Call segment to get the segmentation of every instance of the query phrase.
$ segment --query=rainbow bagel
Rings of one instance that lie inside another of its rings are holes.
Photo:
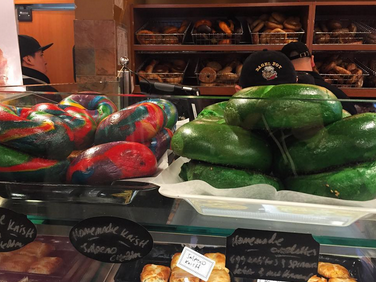
[[[171,102],[167,100],[163,99],[150,99],[148,100],[143,101],[136,103],[139,104],[147,102],[148,102],[156,104],[164,110],[167,116],[167,122],[166,127],[172,130],[176,124],[178,120],[178,112],[176,106]]]
[[[65,105],[59,105],[47,103],[40,103],[31,108],[31,112],[41,112],[50,114],[55,116],[59,118],[65,122],[73,132],[74,138],[75,150],[80,150],[89,148],[93,144],[96,127],[96,123],[92,117],[84,110],[73,106]]]
[[[4,104],[0,104],[0,144],[19,150],[24,153],[28,153],[34,156],[42,157],[50,159],[65,159],[73,150],[74,145],[73,140],[73,134],[69,127],[60,119],[50,114],[46,113],[31,112],[28,119],[18,116],[11,108]]]
[[[91,115],[94,120],[98,123],[111,114],[117,111],[116,105],[110,100],[106,97],[101,95],[85,94],[73,94],[62,100],[59,104],[62,105],[67,105],[76,107],[87,111],[87,113]]]
[[[52,160],[32,157],[31,155],[0,145],[0,179],[4,181],[36,182],[60,182],[64,180],[69,163],[69,160]]]
[[[157,135],[150,140],[145,143],[142,144],[145,144],[153,152],[157,159],[158,160],[162,157],[166,150],[170,148],[171,140],[171,139],[173,135],[172,131],[168,128],[167,127],[158,132]]]
[[[166,114],[157,104],[145,102],[146,103],[132,105],[117,112],[109,116],[98,125],[95,135],[95,144],[100,144],[117,141],[128,141],[144,143],[154,137],[161,129],[165,127],[167,120]]]
[[[153,175],[156,171],[157,167],[157,161],[153,153],[148,147],[140,143],[122,141],[124,142],[112,142],[95,146],[82,152],[71,163],[67,172],[67,183],[86,184],[99,184],[110,183],[118,179],[140,177]]]

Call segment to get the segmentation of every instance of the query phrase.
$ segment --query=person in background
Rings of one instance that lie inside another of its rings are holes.
[[[267,50],[263,50],[254,53],[247,57],[243,64],[243,66],[239,80],[239,84],[235,86],[236,91],[240,91],[241,89],[253,86],[272,85],[283,84],[296,83],[297,79],[297,75],[293,65],[289,59],[285,55],[280,52]]]
[[[34,38],[30,36],[24,35],[18,35],[20,55],[22,68],[23,81],[24,85],[35,85],[27,87],[27,90],[43,92],[58,92],[55,88],[50,85],[50,81],[47,75],[47,63],[44,57],[44,51],[51,47],[53,43],[43,46],[40,45],[38,41]],[[61,100],[61,95],[51,95],[37,94],[38,98],[36,102],[50,102],[54,101],[56,102]]]
[[[321,77],[319,73],[312,71],[315,65],[314,60],[314,56],[310,52],[308,48],[304,43],[300,42],[292,42],[287,44],[282,48],[281,52],[287,56],[291,61],[297,73],[298,77],[298,83],[314,84],[320,86],[324,87],[329,90],[339,99],[349,99],[349,97],[341,90],[333,85],[329,84]],[[352,102],[342,102],[343,108],[351,114],[356,114],[357,110]],[[309,76],[313,77],[313,81],[310,80]]]

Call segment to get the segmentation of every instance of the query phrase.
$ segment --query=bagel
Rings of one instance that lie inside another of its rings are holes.
[[[272,44],[285,44],[287,39],[287,33],[283,30],[279,28],[273,29],[270,33],[269,43]]]
[[[65,124],[69,126],[73,134],[74,142],[74,150],[81,150],[89,148],[93,144],[95,131],[97,125],[93,118],[84,110],[73,106],[67,105],[59,105],[48,103],[41,103],[32,107],[31,110],[33,112],[41,112],[50,114],[55,116],[63,120]]]
[[[95,120],[97,124],[105,118],[111,114],[117,111],[117,106],[110,100],[106,97],[101,95],[97,95],[95,92],[90,94],[75,94],[71,95],[59,102],[60,105],[65,105],[77,107],[83,109]],[[90,93],[89,91],[84,93]]]
[[[64,181],[69,162],[67,159],[61,160],[55,160],[39,158],[35,157],[32,155],[24,153],[17,149],[12,149],[6,146],[0,145],[0,180],[5,181],[10,181],[31,182],[52,183]],[[61,150],[62,148],[56,149]]]
[[[215,61],[211,61],[207,63],[206,66],[207,67],[209,67],[213,69],[217,72],[221,70],[222,69],[222,65],[219,62]]]
[[[166,34],[173,34],[178,33],[178,28],[174,26],[165,26],[163,29],[163,33]]]
[[[196,28],[201,25],[206,25],[210,27],[212,27],[212,23],[211,21],[206,19],[201,19],[203,20],[199,20],[195,22],[194,28]]]
[[[156,39],[154,35],[155,33],[149,30],[141,30],[137,32],[136,37],[139,43],[142,44],[155,44]]]
[[[228,25],[223,21],[219,21],[218,24],[221,30],[228,35],[232,35],[232,32],[229,25]],[[228,44],[230,44],[229,42]]]
[[[129,178],[151,176],[156,172],[157,166],[157,160],[153,153],[146,145],[135,142],[124,142],[111,142],[95,146],[89,149],[84,151],[73,160],[68,168],[66,179],[68,183],[81,184],[109,184],[114,181],[125,178]],[[155,106],[159,108],[156,104]]]
[[[1,124],[0,129],[0,144],[11,148],[15,150],[41,158],[56,159],[56,160],[65,159],[73,151],[74,145],[74,139],[72,131],[63,120],[45,112],[39,112],[31,111],[27,118],[18,116],[9,106],[0,103],[0,120]]]
[[[153,103],[144,102],[146,103],[135,104],[125,108],[111,115],[100,123],[97,128],[94,142],[96,145],[116,141],[128,141],[144,143],[154,137],[160,130],[166,126],[167,122],[167,115],[159,106]]]
[[[282,29],[283,27],[283,25],[279,23],[275,23],[270,21],[266,21],[265,24],[265,26],[269,29],[273,29],[271,30],[278,29]]]
[[[297,31],[301,30],[302,26],[300,22],[300,21],[296,20],[298,19],[293,18],[289,18],[283,22],[283,26],[287,29],[291,29],[292,30]]]
[[[285,16],[282,14],[277,12],[273,12],[271,15],[277,22],[282,23],[286,20]]]
[[[215,81],[217,76],[215,70],[209,67],[205,67],[200,71],[199,76],[199,80],[204,83],[211,83]]]
[[[329,29],[330,30],[332,31],[336,29],[340,29],[342,28],[342,24],[339,20],[331,19],[333,20],[329,20],[327,23],[327,25]]]
[[[264,26],[264,21],[259,19],[255,21],[250,25],[250,28],[252,32],[257,32],[261,30]]]

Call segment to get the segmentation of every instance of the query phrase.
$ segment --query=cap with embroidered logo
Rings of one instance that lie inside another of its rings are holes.
[[[289,43],[284,46],[281,51],[291,60],[293,60],[306,57],[311,57],[311,54],[307,46],[302,42],[292,42],[290,43]]]
[[[295,71],[294,67],[289,59],[282,53],[277,51],[263,50],[252,54],[247,58],[243,64],[243,66],[239,80],[239,85],[243,88],[254,86],[269,85],[285,84],[290,83],[296,83],[297,75]]]

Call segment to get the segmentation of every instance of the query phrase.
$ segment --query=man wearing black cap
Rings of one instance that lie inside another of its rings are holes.
[[[312,70],[315,65],[314,60],[314,56],[310,52],[306,45],[301,42],[291,42],[286,45],[282,48],[282,52],[290,59],[297,73],[298,77],[298,83],[302,83],[313,84],[324,87],[331,91],[338,99],[350,99],[343,91],[336,87],[324,81],[324,79],[316,72]],[[342,102],[343,108],[351,114],[356,114],[357,112],[352,102]],[[313,82],[310,81],[311,77],[313,77]]]
[[[53,43],[43,46],[41,46],[37,40],[32,37],[25,35],[18,35],[20,54],[22,68],[23,80],[24,85],[34,85],[38,84],[38,86],[33,86],[27,87],[27,90],[46,92],[58,92],[55,88],[47,84],[50,84],[50,81],[46,74],[47,72],[47,63],[43,56],[43,52],[47,49],[51,47]],[[47,99],[42,102],[48,102],[47,98],[56,101],[60,101],[62,97],[54,95],[38,95]],[[41,84],[45,84],[46,85],[41,86]]]
[[[254,86],[296,83],[297,77],[294,67],[289,59],[285,55],[280,52],[275,51],[263,50],[252,54],[244,61],[239,80],[239,85],[235,86],[236,90],[238,91],[243,88]]]

